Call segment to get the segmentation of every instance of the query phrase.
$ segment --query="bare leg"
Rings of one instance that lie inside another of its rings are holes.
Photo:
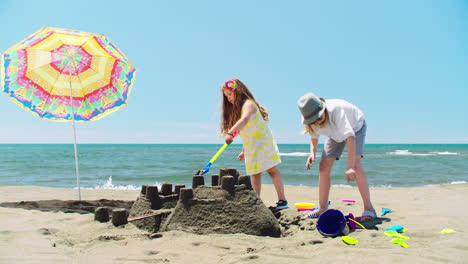
[[[277,192],[278,200],[286,200],[284,192],[284,186],[281,174],[279,170],[278,170],[276,166],[273,167],[267,170],[267,172],[271,178],[276,191]]]
[[[372,211],[375,212],[375,210],[371,202],[370,196],[370,192],[369,190],[367,177],[364,171],[361,163],[361,159],[360,155],[357,155],[356,158],[355,162],[356,180],[357,186],[359,190],[364,206],[364,210],[368,211]]]
[[[260,171],[260,173],[252,175],[252,186],[254,190],[257,194],[259,196],[260,196],[261,190],[261,177],[262,173]]]
[[[322,159],[320,162],[319,168],[320,172],[319,177],[319,206],[318,215],[319,215],[328,209],[329,194],[331,185],[331,182],[330,173],[336,159],[336,158],[332,157],[330,158]]]

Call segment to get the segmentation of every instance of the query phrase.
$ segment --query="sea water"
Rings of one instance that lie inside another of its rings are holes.
[[[191,186],[191,180],[196,171],[203,168],[222,145],[215,144],[79,144],[78,149],[79,175],[81,188],[126,189],[138,189],[144,184],[160,184],[166,182]],[[362,162],[371,187],[406,187],[468,183],[468,144],[367,144]],[[30,185],[72,188],[76,187],[76,174],[73,145],[69,144],[0,144],[0,185]],[[305,144],[278,144],[283,162],[278,166],[286,185],[318,186],[318,166],[321,150],[323,146],[319,145],[316,162],[310,170],[305,170],[305,163],[309,153],[309,145]],[[206,185],[211,183],[211,174],[217,174],[220,168],[235,168],[245,175],[244,162],[236,159],[243,145],[232,144],[224,151],[205,176]],[[346,151],[332,169],[332,184],[342,186],[355,186],[355,183],[347,183],[344,176],[346,165]],[[262,183],[272,183],[269,177],[265,172],[262,179]]]

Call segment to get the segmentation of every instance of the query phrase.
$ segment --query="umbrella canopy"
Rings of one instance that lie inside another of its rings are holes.
[[[69,121],[73,122],[76,175],[78,191],[78,199],[81,200],[79,176],[75,121],[84,122],[97,120],[125,106],[131,91],[135,77],[135,69],[124,54],[104,36],[80,31],[46,27],[29,36],[3,53],[1,57],[0,67],[1,86],[4,92],[16,103],[33,114],[45,119],[53,121]]]
[[[2,67],[1,74],[3,91],[16,103],[25,109],[42,118],[54,121],[73,121],[84,122],[97,120],[126,105],[135,77],[135,68],[123,53],[104,36],[85,32],[49,27],[45,27],[29,36],[3,53],[1,63]]]

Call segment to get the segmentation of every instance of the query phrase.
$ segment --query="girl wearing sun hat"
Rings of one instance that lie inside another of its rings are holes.
[[[329,194],[331,182],[330,177],[330,173],[335,161],[339,159],[346,144],[348,149],[347,166],[345,173],[347,181],[353,181],[355,179],[364,204],[364,211],[360,220],[364,221],[375,218],[376,214],[370,199],[370,193],[368,185],[367,177],[362,167],[361,160],[363,156],[364,143],[366,132],[366,124],[363,112],[356,106],[344,100],[338,99],[324,99],[312,93],[308,93],[299,98],[298,102],[298,106],[302,116],[302,122],[305,126],[305,133],[310,133],[310,151],[311,153],[306,162],[306,170],[310,169],[311,165],[315,163],[318,140],[319,136],[322,135],[329,137],[325,143],[319,167],[319,199],[320,209],[307,213],[306,218],[316,218],[322,214],[328,207]]]

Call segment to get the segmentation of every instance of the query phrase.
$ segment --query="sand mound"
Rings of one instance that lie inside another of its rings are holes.
[[[235,170],[222,169],[221,173],[230,173],[234,175],[222,175],[218,177],[213,177],[212,182],[216,186],[204,186],[204,177],[199,175],[194,176],[193,183],[193,189],[183,188],[179,186],[173,191],[169,191],[173,186],[169,184],[163,184],[160,193],[156,186],[143,186],[141,194],[131,208],[129,221],[142,229],[152,232],[177,230],[199,234],[207,234],[214,233],[227,234],[242,233],[251,235],[279,237],[282,233],[278,221],[273,214],[251,188],[250,176],[239,176]]]
[[[213,187],[201,186],[193,190],[193,199],[183,203],[182,201],[178,202],[172,213],[165,223],[161,231],[178,230],[199,234],[218,233],[228,234],[229,233],[241,233],[260,236],[266,236],[279,237],[281,233],[279,225],[277,220],[272,213],[263,203],[258,197],[253,190],[249,189],[244,185],[235,186],[235,191],[231,193],[219,187]]]

